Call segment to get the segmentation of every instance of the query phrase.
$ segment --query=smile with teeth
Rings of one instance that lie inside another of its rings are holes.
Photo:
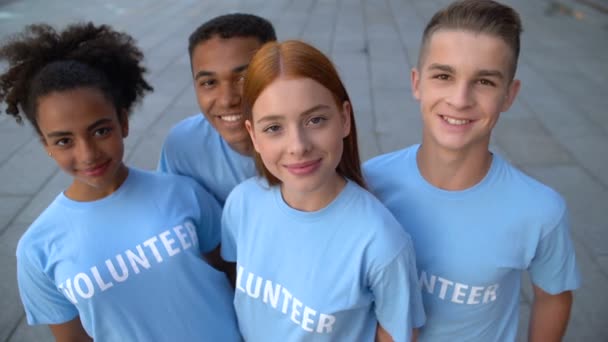
[[[241,114],[235,114],[231,115],[225,115],[219,116],[220,119],[224,121],[231,122],[235,122],[240,120],[242,116]]]
[[[448,123],[452,125],[463,125],[467,124],[471,122],[471,120],[463,119],[457,119],[449,117],[444,115],[440,115],[443,120]]]

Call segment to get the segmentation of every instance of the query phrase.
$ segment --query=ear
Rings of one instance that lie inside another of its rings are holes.
[[[120,127],[121,126],[122,137],[125,138],[128,136],[129,130],[129,122],[128,115],[127,111],[123,109],[121,114],[123,114],[119,116]]]
[[[249,135],[253,145],[254,149],[259,153],[259,151],[255,136],[255,135],[252,124],[250,120],[245,120],[245,127]]]
[[[350,135],[351,131],[351,119],[352,107],[349,101],[344,101],[342,105],[341,115],[342,127],[342,138],[345,138]]]
[[[420,91],[419,87],[420,83],[420,74],[419,70],[415,67],[411,69],[411,81],[412,95],[413,95],[415,99],[420,100]]]
[[[507,94],[505,96],[505,100],[501,109],[501,112],[506,112],[510,108],[518,94],[521,86],[521,82],[517,79],[513,79],[507,90]]]

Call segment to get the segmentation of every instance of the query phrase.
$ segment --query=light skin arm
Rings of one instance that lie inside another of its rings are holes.
[[[572,291],[567,291],[554,295],[549,294],[537,286],[533,285],[534,294],[534,298],[529,326],[529,342],[557,342],[561,341],[565,333],[569,318],[572,304]]]
[[[61,324],[49,325],[51,331],[55,338],[56,342],[90,342],[94,340],[87,334],[80,321],[79,317],[77,317],[70,321]]]
[[[377,324],[377,330],[375,340],[375,342],[393,342],[393,340],[390,334],[379,324]],[[412,334],[412,342],[416,342],[417,340],[418,331],[417,329],[413,329]]]

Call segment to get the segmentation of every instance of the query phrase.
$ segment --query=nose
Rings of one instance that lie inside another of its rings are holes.
[[[311,140],[307,133],[305,129],[301,128],[295,128],[290,131],[288,135],[288,151],[290,155],[300,156],[305,154],[310,150],[312,145]]]
[[[447,99],[448,103],[455,108],[459,109],[468,108],[474,104],[474,96],[472,86],[466,82],[457,82],[453,87]]]
[[[231,83],[227,83],[220,88],[219,101],[222,107],[227,108],[231,108],[239,106],[241,102],[241,85]]]
[[[84,164],[94,164],[98,157],[99,151],[95,143],[87,139],[83,139],[79,142],[77,150],[78,156],[78,160]]]

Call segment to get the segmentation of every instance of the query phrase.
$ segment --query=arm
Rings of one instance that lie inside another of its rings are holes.
[[[565,291],[556,295],[552,295],[544,291],[539,287],[533,284],[534,293],[534,297],[529,325],[529,335],[528,337],[530,342],[544,342],[561,341],[565,332],[568,323],[572,301],[572,291]]]
[[[60,324],[48,325],[51,331],[55,338],[56,342],[85,342],[94,341],[88,335],[84,329],[78,316],[76,318],[70,321]]]
[[[375,340],[375,342],[393,342],[393,340],[389,333],[379,324],[377,326],[377,330]],[[415,342],[417,341],[418,331],[417,329],[413,329],[412,337],[411,341]]]
[[[203,255],[204,259],[213,267],[218,270],[225,273],[230,281],[231,285],[235,286],[236,280],[236,263],[228,262],[223,260],[221,256],[221,247],[219,244],[216,248],[206,254]]]

